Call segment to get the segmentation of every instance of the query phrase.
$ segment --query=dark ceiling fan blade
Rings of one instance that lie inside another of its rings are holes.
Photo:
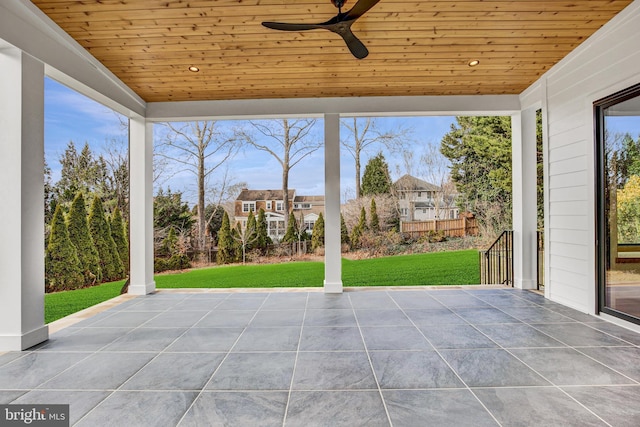
[[[365,45],[357,38],[349,28],[346,29],[337,33],[341,35],[352,54],[358,59],[362,59],[368,56],[369,52]]]
[[[300,31],[327,28],[321,24],[296,24],[292,23],[270,22],[262,22],[262,25],[268,28],[279,30],[288,31]]]
[[[316,24],[304,24],[273,22],[262,22],[262,25],[271,29],[287,31],[301,31],[317,29],[325,29],[340,35],[344,40],[351,53],[358,59],[362,59],[368,56],[369,52],[365,45],[354,35],[350,28],[353,23],[370,9],[377,4],[380,0],[358,0],[354,7],[345,13],[341,13],[341,7],[344,3],[343,1],[337,2],[331,2],[338,7],[339,12],[336,16],[325,22]]]
[[[381,0],[359,0],[344,16],[343,20],[354,20],[360,17],[379,2]]]

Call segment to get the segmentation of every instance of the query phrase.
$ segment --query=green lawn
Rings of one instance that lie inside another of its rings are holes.
[[[434,285],[462,285],[479,283],[478,253],[474,250],[405,255],[352,261],[343,259],[343,269],[342,274],[344,286],[401,286]],[[157,288],[204,288],[295,287],[322,287],[324,275],[324,262],[294,262],[277,264],[224,266],[196,269],[182,273],[156,275],[155,280]],[[120,281],[80,290],[55,293],[45,295],[45,319],[47,323],[114,297],[118,295],[124,281]]]
[[[406,255],[351,261],[343,258],[343,270],[342,274],[344,286],[390,286],[478,284],[479,280],[478,252],[474,250],[461,251]],[[258,265],[213,267],[193,270],[184,273],[161,275],[155,277],[157,288],[184,288],[271,287],[322,287],[324,276],[324,262],[297,262],[290,263]]]
[[[480,283],[478,250],[459,251],[406,255],[351,261],[343,260],[343,286],[401,286],[434,285],[467,285]]]
[[[45,294],[45,323],[48,323],[115,297],[119,295],[125,280],[115,282],[107,283],[97,286],[77,290],[52,293]]]

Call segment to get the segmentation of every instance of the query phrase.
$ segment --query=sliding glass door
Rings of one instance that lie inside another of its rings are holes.
[[[640,324],[640,84],[595,103],[597,171],[598,234],[597,238],[598,254],[599,310]]]

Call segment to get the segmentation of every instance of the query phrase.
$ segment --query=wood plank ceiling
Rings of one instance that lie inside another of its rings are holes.
[[[369,56],[361,61],[353,57],[340,37],[327,31],[284,32],[263,28],[261,21],[321,23],[336,15],[337,10],[329,0],[32,0],[38,7],[146,101],[220,100],[269,98],[489,94],[518,94],[631,2],[633,0],[432,0],[426,1],[382,0],[354,24],[352,29],[370,50]],[[475,68],[468,65],[471,60],[480,60]],[[199,67],[200,72],[189,72],[189,66]],[[349,0],[344,8],[348,10],[356,1]]]

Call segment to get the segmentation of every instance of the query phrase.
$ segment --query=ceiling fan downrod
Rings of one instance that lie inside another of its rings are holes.
[[[331,3],[338,9],[340,15],[342,12],[341,10],[344,5],[347,1],[348,0],[331,0]]]

